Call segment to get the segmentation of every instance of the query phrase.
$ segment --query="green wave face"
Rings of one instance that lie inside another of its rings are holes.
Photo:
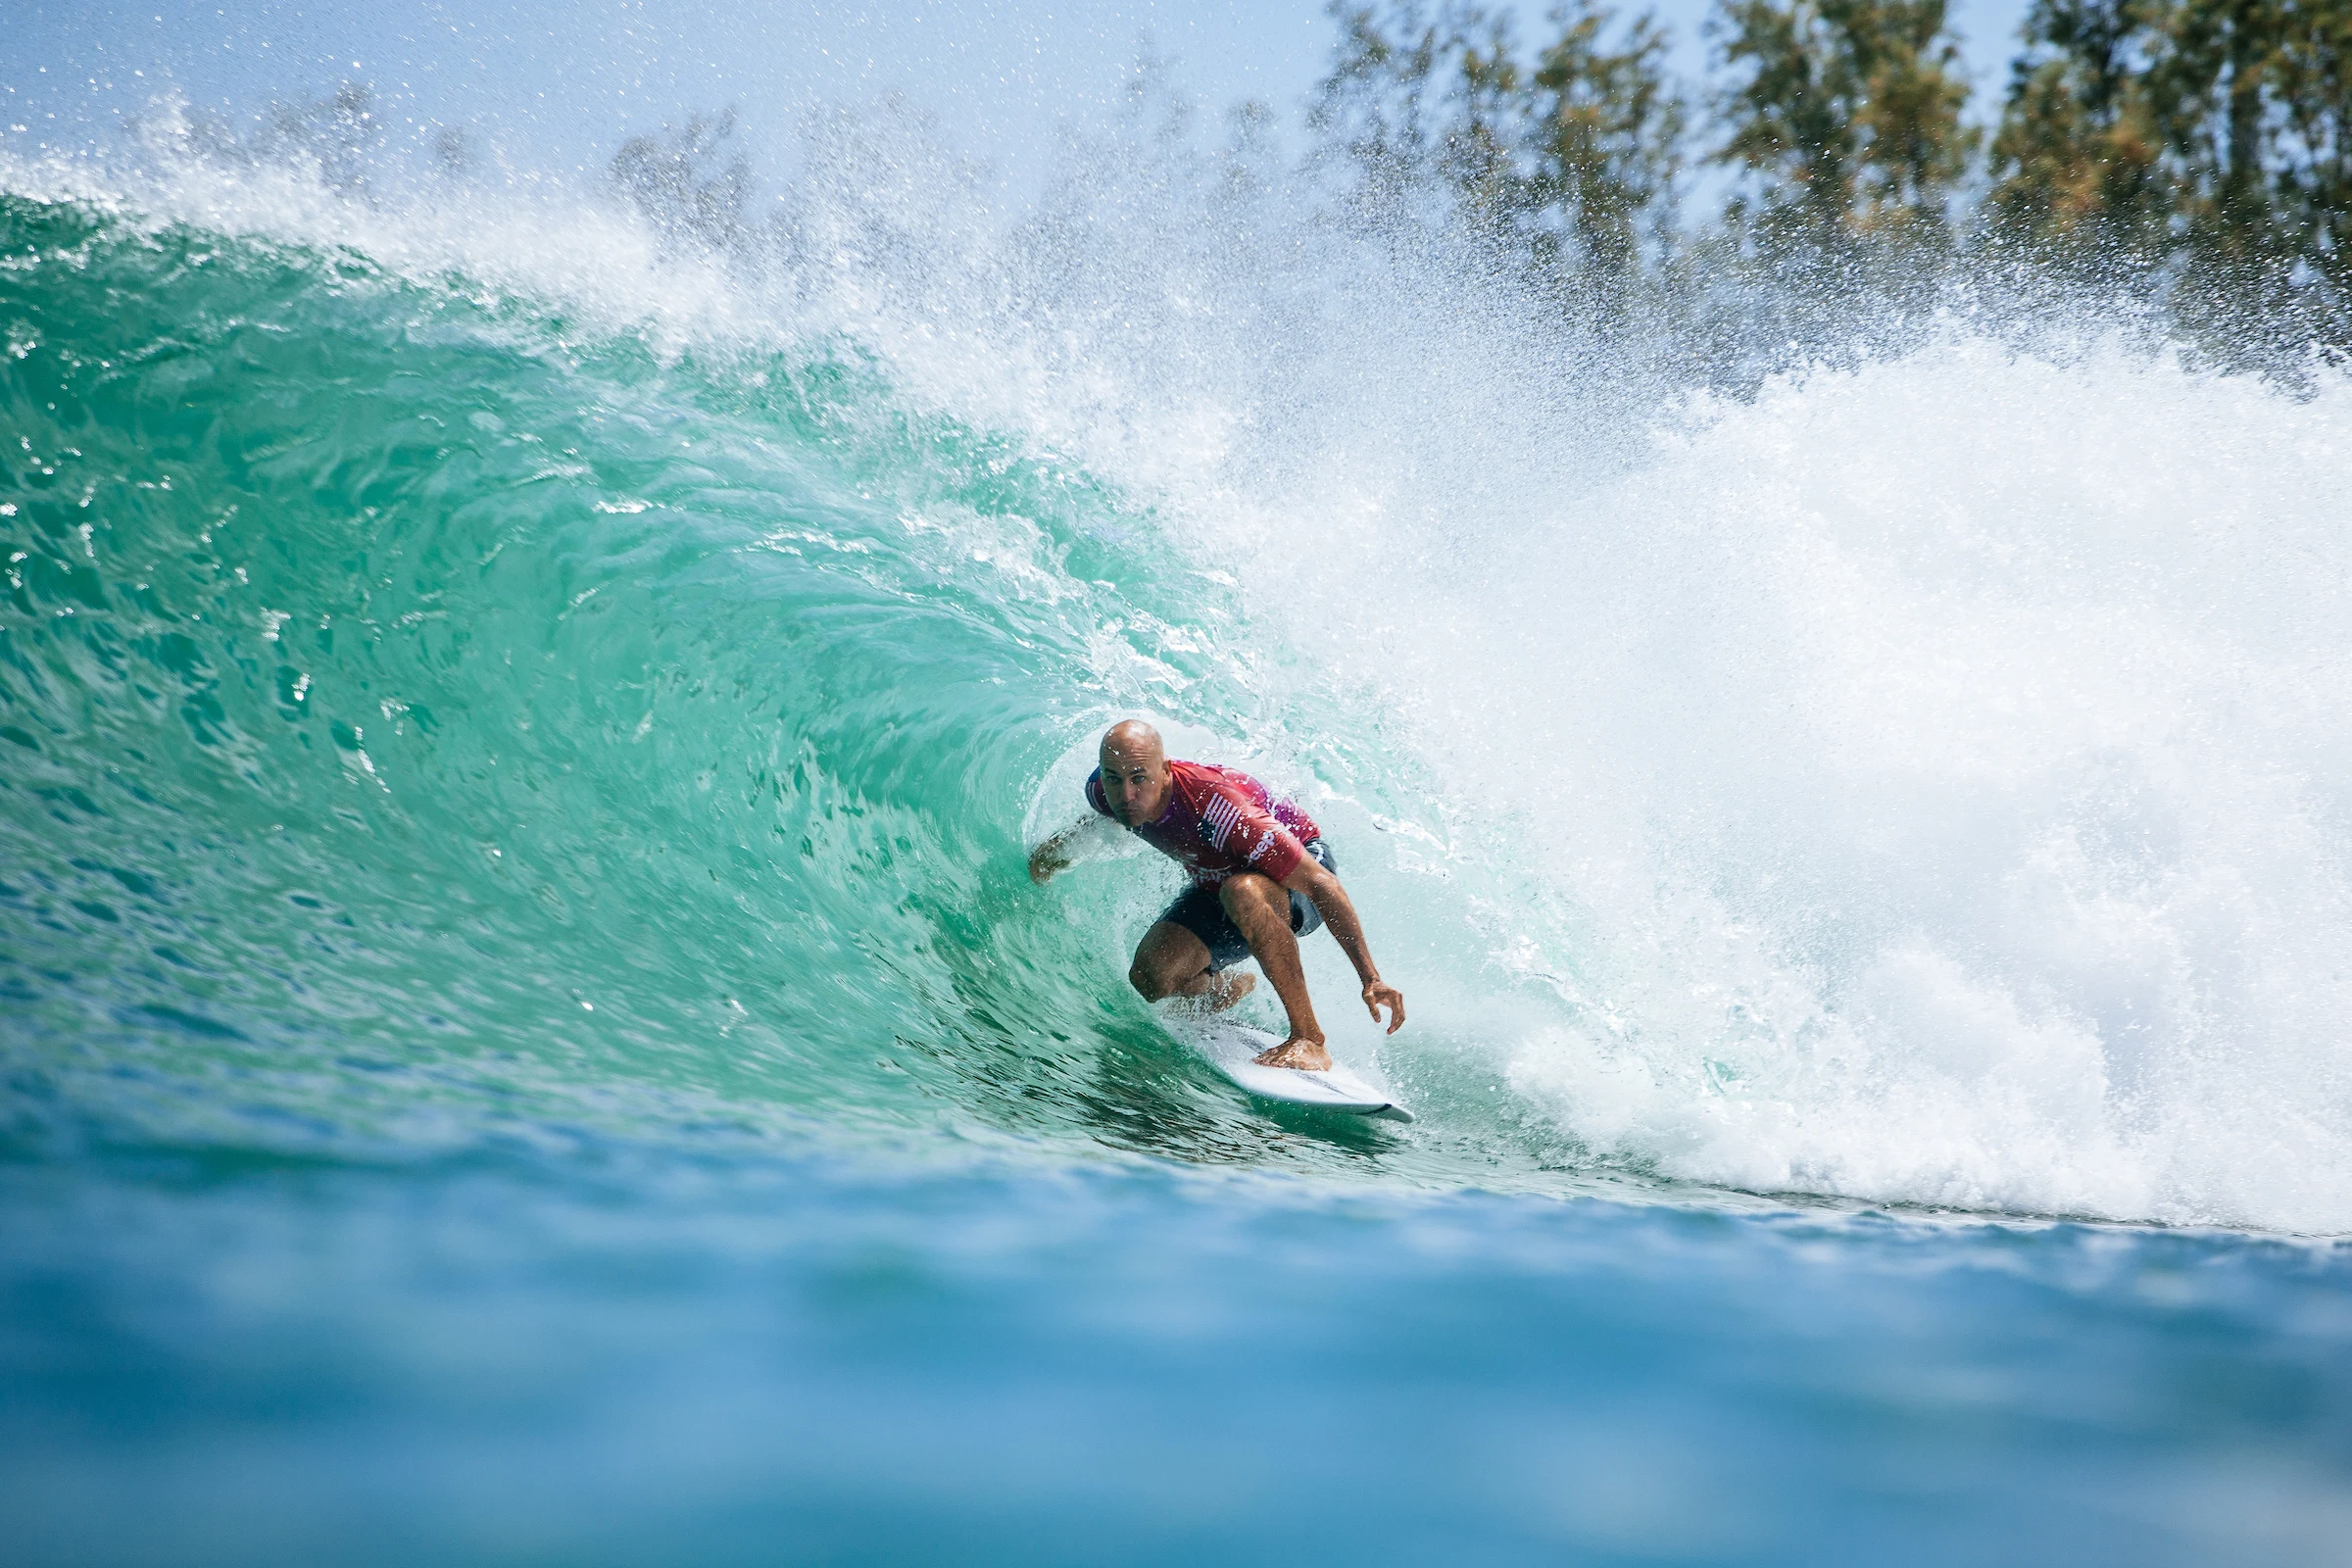
[[[169,229],[151,234],[21,199],[6,206],[7,506],[5,970],[18,1064],[9,1138],[22,1152],[78,1138],[344,1158],[597,1131],[632,1139],[829,1129],[860,1136],[1026,1134],[1056,1146],[1360,1164],[1379,1139],[1292,1138],[1220,1092],[1119,985],[1124,944],[1158,883],[1039,898],[1024,880],[1019,826],[1041,774],[1106,710],[1152,695],[1126,667],[1219,679],[1207,647],[1226,620],[1118,497],[1066,466],[951,422],[909,416],[857,353],[661,360],[640,341],[388,275],[359,258]]]

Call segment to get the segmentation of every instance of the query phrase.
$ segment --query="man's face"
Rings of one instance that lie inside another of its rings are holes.
[[[1154,820],[1164,811],[1173,779],[1161,746],[1147,744],[1105,742],[1100,755],[1102,788],[1112,812],[1123,825],[1133,828]]]

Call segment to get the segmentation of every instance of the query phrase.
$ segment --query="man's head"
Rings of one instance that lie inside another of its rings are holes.
[[[1111,726],[1102,741],[1099,755],[1102,790],[1114,815],[1124,826],[1135,827],[1156,820],[1166,808],[1172,785],[1172,775],[1158,731],[1141,720],[1127,720]]]

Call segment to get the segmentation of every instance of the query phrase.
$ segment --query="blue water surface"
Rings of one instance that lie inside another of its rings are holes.
[[[1338,1191],[1285,1179],[1139,1166],[1035,1173],[993,1162],[916,1177],[820,1158],[688,1160],[605,1145],[557,1164],[516,1156],[386,1171],[156,1161],[99,1189],[21,1167],[6,1173],[5,1512],[15,1562],[1087,1562],[2309,1563],[2343,1561],[2352,1439],[2352,1262],[2339,1248],[2239,1237],[1796,1207]]]

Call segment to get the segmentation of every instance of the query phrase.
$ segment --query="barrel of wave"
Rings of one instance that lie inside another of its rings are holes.
[[[1183,885],[1183,872],[1110,819],[1091,812],[1084,791],[1104,729],[1123,718],[1141,717],[1160,731],[1169,757],[1239,767],[1306,809],[1335,846],[1346,880],[1385,975],[1408,975],[1400,984],[1417,1000],[1413,1025],[1396,1037],[1384,1037],[1353,1003],[1358,983],[1338,946],[1319,933],[1301,944],[1301,956],[1336,1063],[1398,1098],[1410,1098],[1418,1067],[1431,1051],[1457,1052],[1463,1044],[1442,1020],[1467,1015],[1450,984],[1461,956],[1438,956],[1433,934],[1465,929],[1460,921],[1432,917],[1425,858],[1397,853],[1397,824],[1375,815],[1348,792],[1281,757],[1227,739],[1206,728],[1155,712],[1107,710],[1087,715],[1038,785],[1025,814],[1022,843],[1028,852],[1077,821],[1084,825],[1065,844],[1073,865],[1038,897],[1050,901],[1090,957],[1093,984],[1123,991],[1131,953],[1146,929]],[[1230,1015],[1235,1021],[1283,1033],[1280,1011],[1263,986]],[[1180,1004],[1162,1004],[1156,1010],[1179,1035],[1188,1034]],[[1416,986],[1428,986],[1435,1012],[1424,1015]]]

